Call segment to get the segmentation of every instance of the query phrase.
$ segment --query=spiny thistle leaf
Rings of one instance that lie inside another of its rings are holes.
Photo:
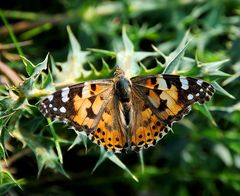
[[[165,74],[171,74],[176,73],[179,69],[179,67],[181,63],[183,57],[186,49],[189,43],[191,43],[188,41],[187,43],[188,37],[188,32],[187,32],[184,37],[179,46],[168,56],[166,58],[165,68],[163,72]]]
[[[91,73],[91,71],[89,71],[85,70],[83,66],[86,61],[87,63],[87,56],[90,52],[82,51],[80,45],[70,29],[70,27],[67,27],[67,29],[70,41],[70,50],[68,56],[67,61],[63,63],[58,63],[61,68],[61,72],[59,69],[53,69],[53,75],[55,78],[55,82],[63,82],[67,84],[71,84],[77,81],[77,80],[81,80],[85,78],[88,78]]]
[[[50,119],[48,119],[49,127],[49,129],[53,137],[54,143],[57,151],[58,157],[60,161],[60,163],[63,163],[63,161],[61,149],[59,142],[58,136],[55,131],[54,127],[53,127]]]
[[[200,111],[204,116],[208,118],[211,123],[215,126],[217,126],[217,125],[213,117],[209,111],[206,105],[201,105],[197,104],[193,107],[196,109]]]
[[[113,73],[113,72],[105,62],[103,62],[103,65],[101,70],[99,71],[96,69],[94,65],[90,64],[89,65],[91,69],[91,74],[86,77],[86,78],[84,79],[89,80],[93,78],[95,79],[102,78],[109,78],[107,77],[112,76],[111,73]]]
[[[48,62],[49,58],[49,54],[47,54],[47,55],[44,60],[44,61],[36,65],[32,71],[31,76],[30,74],[30,78],[34,79],[35,78],[36,78],[40,75],[42,71],[47,69]],[[22,58],[26,61],[29,61],[24,57]]]
[[[116,57],[116,53],[111,51],[99,49],[91,48],[90,47],[89,51],[97,53],[108,56],[114,58]]]
[[[69,150],[71,149],[78,144],[83,143],[83,144],[85,148],[87,154],[87,144],[88,138],[85,132],[83,132],[75,131],[75,132],[77,135],[74,141],[70,147],[67,149]]]
[[[14,187],[17,186],[21,189],[21,184],[24,184],[24,180],[20,179],[21,180],[15,180],[13,176],[12,176],[10,172],[6,171],[3,171],[0,165],[0,192],[3,196],[4,195],[10,192],[9,191],[9,190]]]
[[[220,70],[224,63],[228,62],[229,60],[230,59],[226,59],[224,60],[218,61],[207,63],[201,63],[198,65],[201,69],[201,73],[204,75],[209,76],[230,76],[230,75]]]
[[[107,158],[117,165],[119,167],[126,171],[137,183],[138,181],[138,180],[136,176],[132,174],[132,173],[120,159],[112,152],[108,152],[106,151],[102,148],[100,148],[100,155],[99,159],[96,164],[94,168],[93,169],[92,174],[97,168],[98,167],[107,159]]]
[[[65,172],[61,163],[59,160],[59,158],[55,153],[52,147],[51,142],[41,137],[28,134],[26,135],[25,133],[24,137],[26,140],[26,142],[29,147],[34,153],[36,157],[38,166],[38,177],[44,167],[50,168],[57,171],[67,177],[69,177],[66,172]]]
[[[30,97],[34,96],[38,93],[39,89],[36,88],[36,80],[40,75],[42,72],[42,71],[47,69],[48,60],[49,58],[49,54],[48,54],[43,62],[40,63],[35,66],[34,65],[34,70],[31,71],[31,73],[30,77],[25,80],[24,80],[23,84],[19,87],[20,93],[24,95],[26,97]],[[23,58],[26,63],[26,61],[30,62],[24,57],[21,57]]]
[[[122,32],[122,36],[123,44],[124,48],[123,51],[118,51],[116,57],[116,64],[123,70],[129,70],[125,73],[127,77],[133,77],[141,74],[141,70],[138,64],[139,62],[147,57],[152,56],[156,56],[159,54],[156,52],[136,52],[135,53],[133,44],[131,41],[128,37],[125,28],[123,28]]]
[[[26,58],[23,56],[21,56],[23,62],[26,68],[26,73],[27,71],[28,76],[31,76],[35,68],[35,65]]]
[[[235,97],[229,93],[224,89],[223,89],[215,80],[212,84],[217,91],[228,97],[232,99],[235,99]]]

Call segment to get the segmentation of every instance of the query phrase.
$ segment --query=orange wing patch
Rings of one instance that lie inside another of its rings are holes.
[[[165,103],[166,103],[165,107],[167,107],[166,112],[170,115],[177,115],[182,109],[183,104],[179,103],[177,103],[177,99],[174,97],[177,97],[177,93],[176,91],[172,91],[168,90],[170,91],[164,91],[159,95],[160,99],[166,101]],[[164,108],[164,105],[163,106]]]
[[[153,146],[165,135],[166,135],[169,130],[169,128],[167,124],[158,117],[149,105],[147,105],[145,101],[135,92],[134,94],[133,92],[133,110],[132,119],[129,130],[130,134],[131,148],[133,150],[138,150],[144,148],[149,148],[147,147]]]
[[[125,135],[125,130],[123,127],[122,121],[118,118],[120,118],[119,111],[116,110],[119,108],[113,108],[113,105],[115,105],[112,100],[108,102],[99,122],[98,123],[95,130],[89,135],[89,138],[95,143],[99,145],[104,147],[106,151],[120,152],[127,148],[127,138]]]
[[[91,102],[87,99],[81,99],[77,94],[74,98],[73,102],[74,106],[74,110],[76,111],[76,114],[73,115],[73,121],[80,125],[86,124],[85,125],[88,123],[85,121],[89,121],[89,117],[86,116],[88,116],[87,109],[91,107],[92,106]],[[93,122],[93,119],[92,120]],[[84,122],[86,123],[83,123]]]
[[[141,119],[139,125],[134,127],[136,128],[131,130],[131,146],[132,150],[138,150],[142,148],[147,148],[151,146],[153,146],[165,135],[166,135],[169,130],[169,129],[164,123],[160,121],[156,115],[152,112],[150,108],[147,108],[139,114],[137,118]]]

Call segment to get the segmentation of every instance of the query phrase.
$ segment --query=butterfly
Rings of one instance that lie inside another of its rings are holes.
[[[138,76],[130,78],[126,77],[124,71],[117,67],[113,78],[108,79],[88,81],[63,88],[46,97],[40,104],[39,108],[44,116],[66,122],[73,128],[78,131],[84,131],[93,142],[103,147],[108,151],[119,153],[128,150],[139,150],[153,146],[171,130],[172,124],[181,119],[191,110],[191,106],[197,102],[202,104],[210,100],[214,92],[213,86],[202,80],[183,76],[162,74],[143,76]]]

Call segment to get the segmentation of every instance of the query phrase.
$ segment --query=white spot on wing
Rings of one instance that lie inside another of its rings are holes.
[[[192,94],[188,94],[187,98],[188,100],[192,100],[193,99],[193,95]]]
[[[180,77],[180,81],[182,85],[181,88],[185,90],[187,90],[189,88],[188,81],[186,78],[187,77],[181,76]]]
[[[53,109],[53,111],[57,111],[58,110],[55,106]]]
[[[53,105],[51,104],[49,104],[49,106],[51,109]]]
[[[69,93],[69,87],[67,87],[65,88],[62,89],[61,97],[62,95],[62,100],[63,102],[67,102],[69,99],[68,95]]]
[[[202,85],[203,81],[204,80],[197,80],[197,83],[200,87]]]
[[[47,97],[50,102],[53,100],[53,95],[50,95]]]
[[[65,113],[66,111],[65,107],[61,107],[60,110],[61,113]]]
[[[83,89],[82,90],[82,97],[90,97],[91,95],[91,90],[89,82],[85,82],[84,85]]]
[[[168,89],[167,84],[165,80],[166,79],[161,78],[157,78],[157,84],[159,85],[158,88],[161,89]]]

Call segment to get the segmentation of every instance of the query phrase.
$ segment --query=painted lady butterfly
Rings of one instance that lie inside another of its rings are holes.
[[[61,120],[66,122],[75,129],[81,131],[85,131],[91,140],[109,151],[118,152],[129,149],[137,150],[155,145],[163,136],[167,134],[174,122],[179,120],[191,110],[191,106],[196,102],[203,104],[210,99],[214,92],[213,86],[202,80],[188,77],[173,75],[161,75],[139,76],[128,79],[122,70],[117,68],[112,79],[88,81],[64,88],[50,95],[40,103],[40,111],[47,117]]]

